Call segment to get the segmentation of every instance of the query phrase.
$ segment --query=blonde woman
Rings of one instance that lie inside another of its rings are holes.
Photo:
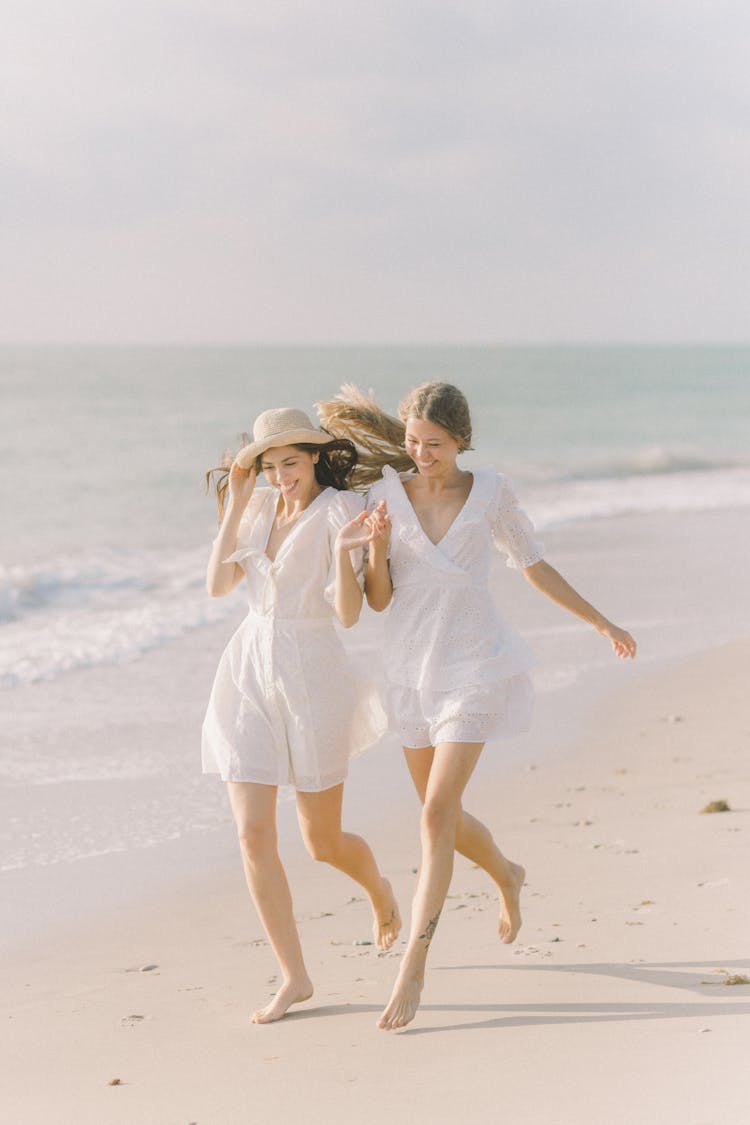
[[[271,1003],[255,1011],[251,1021],[264,1024],[282,1018],[290,1006],[308,999],[314,992],[301,949],[288,882],[277,850],[276,807],[278,786],[294,786],[301,834],[311,855],[343,871],[363,887],[372,905],[374,941],[381,950],[389,949],[399,932],[401,918],[389,883],[380,872],[370,848],[362,838],[341,830],[343,786],[350,758],[380,738],[386,724],[374,689],[356,676],[334,629],[334,616],[347,628],[358,620],[362,604],[363,498],[345,488],[358,458],[352,445],[314,427],[303,411],[283,408],[264,412],[255,422],[252,438],[217,482],[220,526],[208,563],[207,588],[211,596],[224,596],[244,580],[249,604],[248,614],[221,656],[203,727],[203,772],[218,772],[227,784],[249,890],[279,965],[282,983]],[[258,488],[256,481],[262,471],[270,487]]]
[[[500,898],[499,939],[512,943],[521,924],[519,899],[526,871],[501,853],[487,827],[462,809],[462,796],[487,739],[527,729],[534,697],[528,674],[533,658],[525,643],[498,615],[487,584],[492,549],[499,548],[532,586],[597,629],[620,658],[634,658],[637,646],[630,634],[611,623],[582,597],[546,561],[507,478],[491,469],[466,471],[457,464],[458,455],[472,446],[470,411],[462,392],[448,383],[426,383],[412,391],[399,406],[400,421],[387,417],[352,387],[338,401],[318,407],[328,429],[351,436],[374,459],[387,460],[388,445],[394,450],[391,460],[400,467],[403,452],[411,459],[412,470],[400,474],[386,463],[382,481],[371,489],[367,503],[370,516],[366,593],[369,604],[378,612],[390,607],[386,625],[387,704],[391,725],[401,738],[409,770],[423,805],[421,821],[422,859],[413,903],[409,941],[393,991],[377,1026],[390,1030],[406,1026],[416,1015],[423,987],[427,955],[452,878],[454,848],[484,869],[497,885]]]

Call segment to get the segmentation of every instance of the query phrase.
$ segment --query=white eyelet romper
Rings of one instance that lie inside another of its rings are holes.
[[[248,614],[221,655],[202,731],[202,761],[204,773],[219,773],[224,781],[252,782],[315,792],[340,784],[346,776],[349,760],[379,739],[387,725],[376,689],[356,672],[334,627],[335,562],[333,548],[337,531],[364,509],[361,495],[328,487],[313,500],[284,540],[273,563],[266,554],[266,547],[277,509],[278,490],[256,487],[240,524],[236,550],[226,561],[237,561],[247,573]],[[351,553],[358,577],[362,583],[362,551]]]
[[[405,747],[435,746],[438,742],[483,742],[500,735],[512,735],[528,729],[533,705],[533,687],[528,673],[535,660],[522,637],[499,616],[488,587],[491,552],[496,547],[507,554],[509,567],[528,567],[542,559],[542,546],[535,541],[533,526],[520,508],[509,480],[492,469],[474,470],[471,491],[461,511],[437,546],[425,535],[401,481],[414,474],[399,475],[388,466],[366,500],[370,511],[385,497],[392,524],[389,558],[393,597],[387,613],[385,674],[390,725]]]

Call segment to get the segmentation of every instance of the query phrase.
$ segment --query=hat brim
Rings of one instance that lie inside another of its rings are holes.
[[[297,429],[282,432],[266,439],[252,442],[242,448],[235,458],[235,462],[243,469],[250,469],[259,455],[269,449],[298,444],[312,444],[323,445],[335,440],[331,435],[319,430]]]

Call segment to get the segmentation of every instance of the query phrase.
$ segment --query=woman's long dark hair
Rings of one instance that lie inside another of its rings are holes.
[[[302,443],[295,443],[294,447],[312,454],[319,453],[319,457],[314,467],[316,480],[323,487],[331,486],[338,490],[346,490],[349,486],[349,479],[358,462],[358,454],[353,441],[341,438],[333,439],[325,445]],[[257,463],[262,460],[262,454]]]
[[[314,466],[316,481],[323,487],[331,486],[340,491],[350,487],[349,479],[358,462],[358,454],[354,443],[348,439],[332,437],[330,442],[325,444],[305,443],[294,443],[293,447],[312,454],[318,453],[319,457]],[[223,517],[229,480],[229,471],[234,460],[235,454],[226,453],[219,464],[205,473],[205,486],[207,494],[212,484],[215,486],[219,524]],[[262,454],[254,462],[254,468],[259,475],[261,471]],[[251,441],[248,435],[242,434],[243,446]]]

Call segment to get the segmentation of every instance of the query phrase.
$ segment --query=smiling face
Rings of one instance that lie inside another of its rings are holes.
[[[270,485],[280,491],[285,501],[299,500],[304,501],[308,499],[310,494],[320,490],[315,475],[315,465],[319,456],[291,445],[267,450],[259,457],[260,467]]]
[[[456,458],[460,450],[460,445],[454,436],[438,424],[421,419],[411,417],[406,420],[405,447],[407,453],[414,461],[420,474],[431,477],[438,477],[454,473],[456,469]]]

